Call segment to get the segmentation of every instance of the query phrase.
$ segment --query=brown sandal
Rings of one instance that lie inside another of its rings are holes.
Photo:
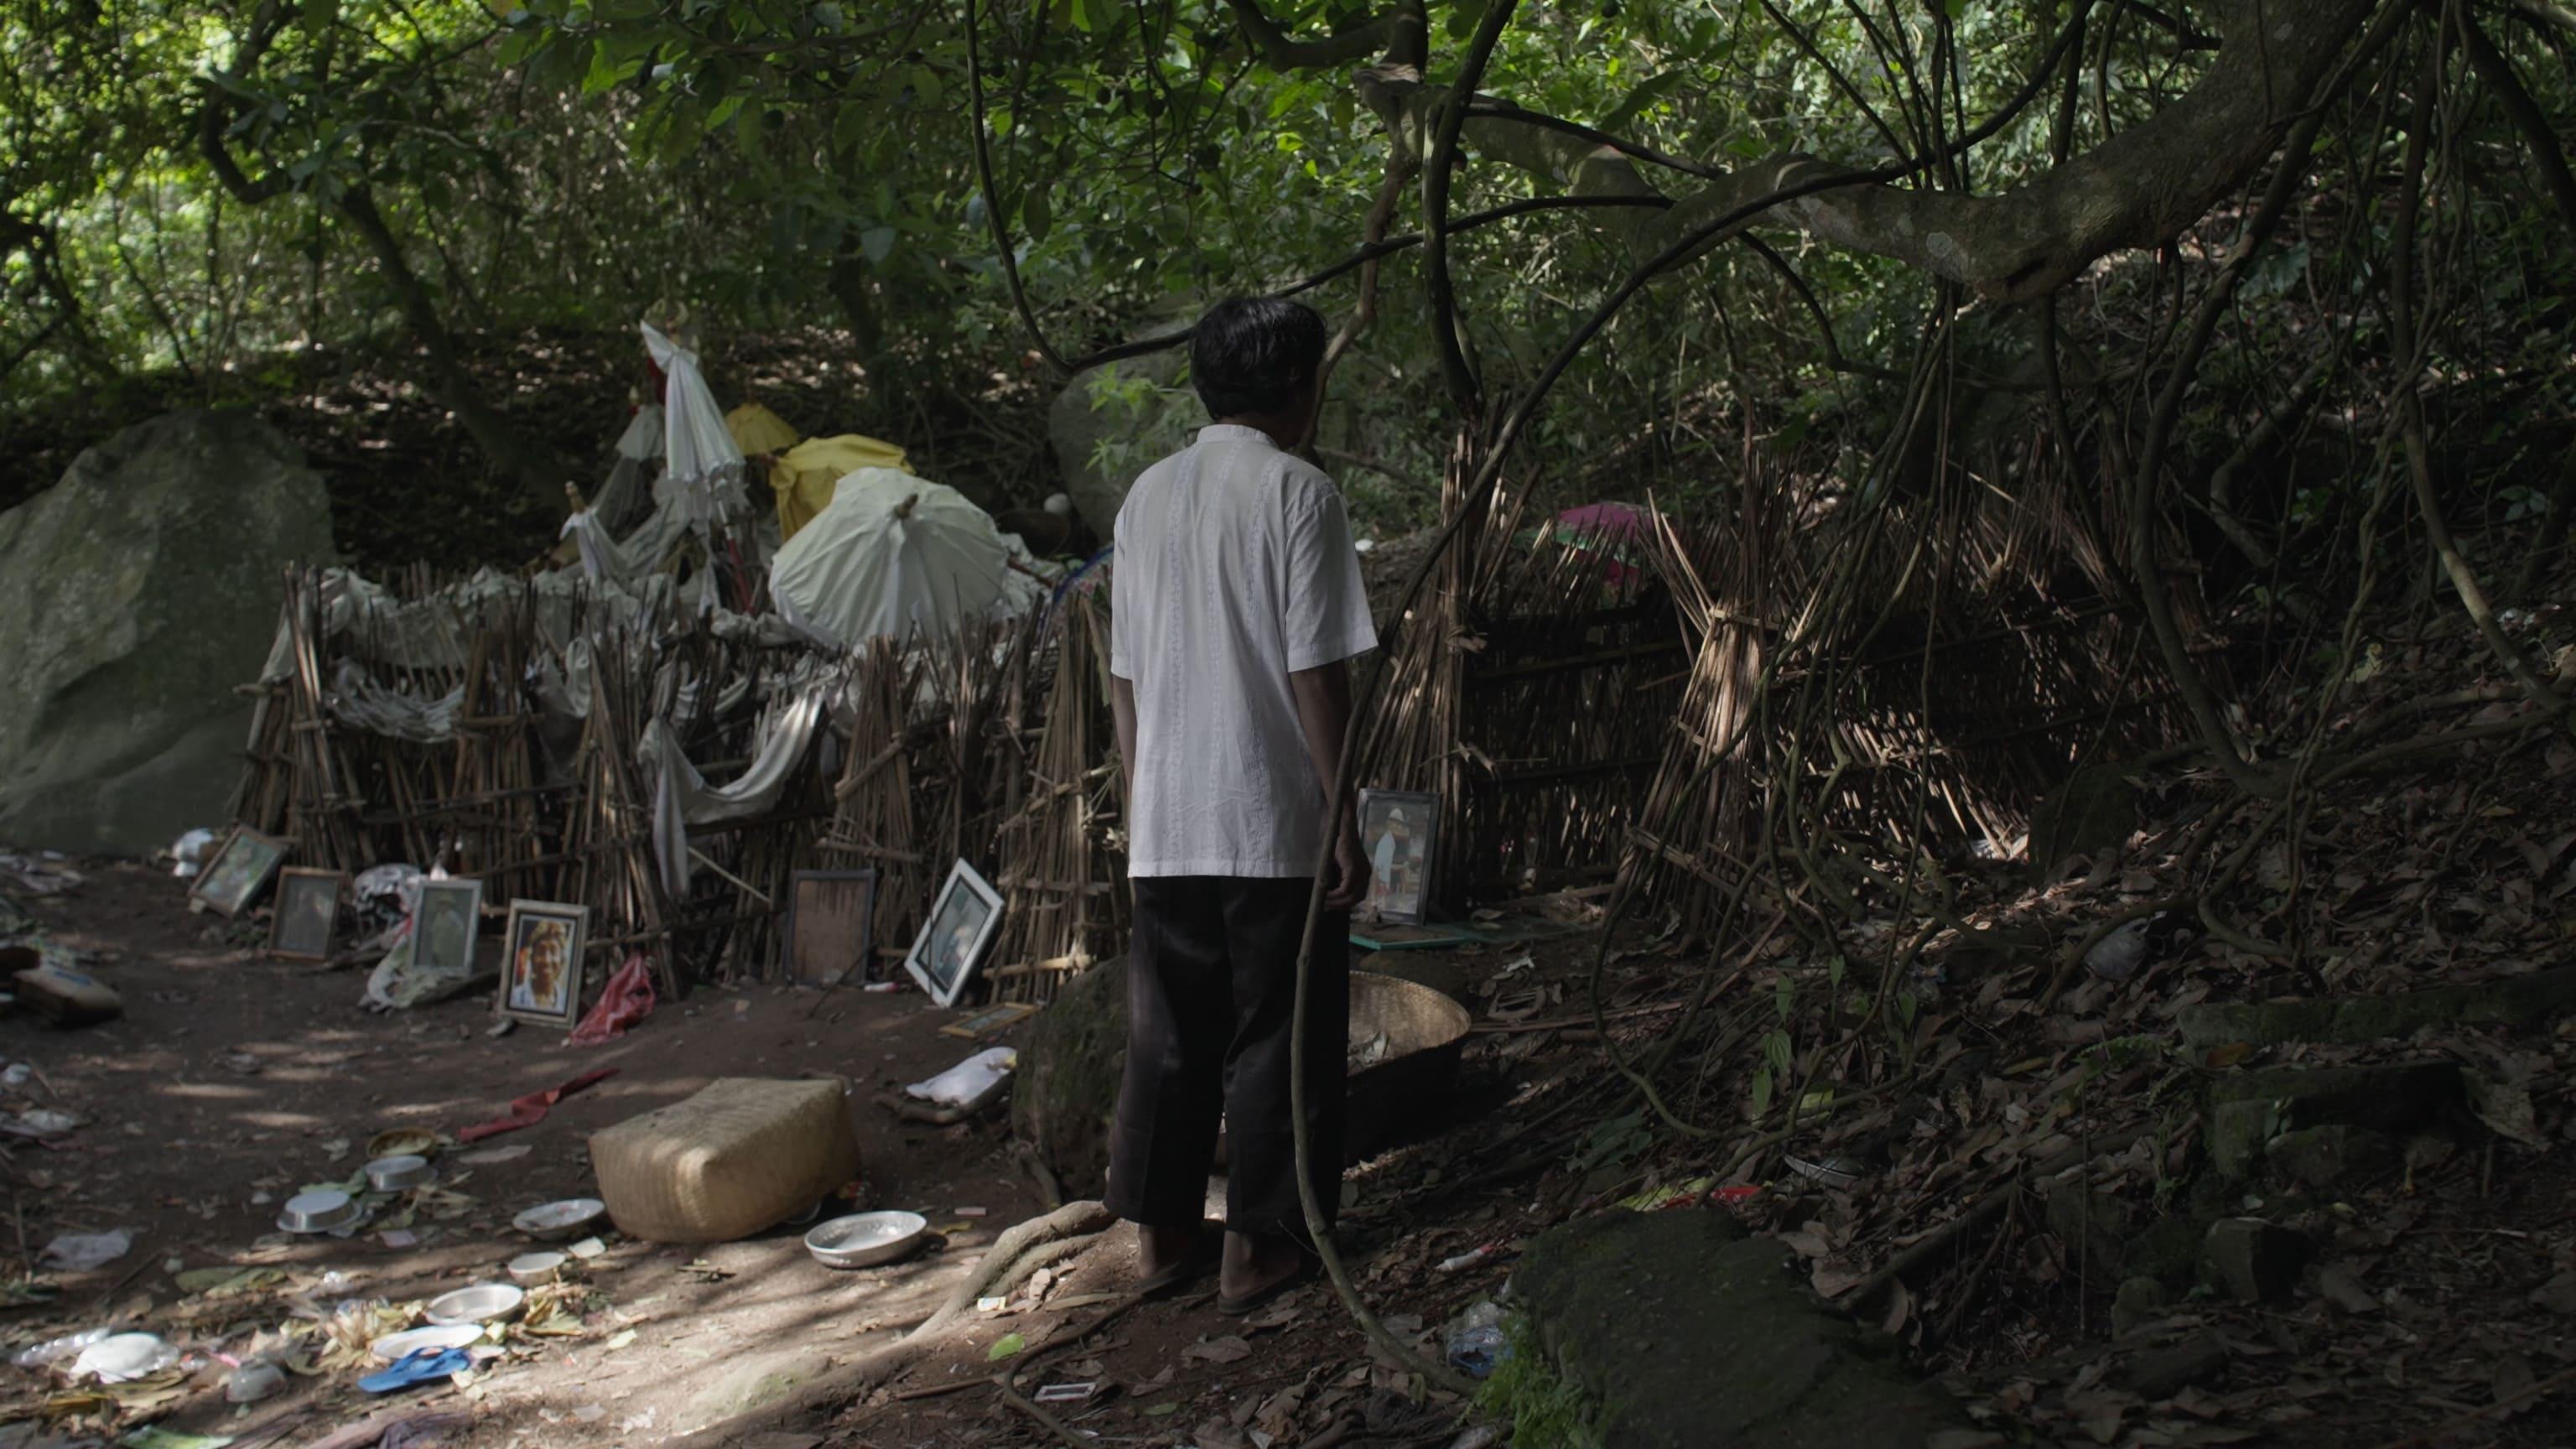
[[[1168,1295],[1192,1284],[1218,1263],[1221,1234],[1207,1231],[1205,1223],[1192,1248],[1178,1260],[1139,1280],[1133,1290],[1140,1298],[1151,1299]]]
[[[1216,1305],[1218,1313],[1231,1317],[1247,1316],[1293,1291],[1310,1283],[1320,1274],[1321,1260],[1312,1254],[1301,1252],[1296,1267],[1275,1281],[1238,1298],[1220,1297]]]

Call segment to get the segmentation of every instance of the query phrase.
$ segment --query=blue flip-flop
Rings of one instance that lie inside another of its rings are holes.
[[[382,1394],[445,1379],[471,1367],[471,1358],[462,1349],[425,1347],[413,1351],[380,1372],[361,1378],[357,1386],[369,1393]]]

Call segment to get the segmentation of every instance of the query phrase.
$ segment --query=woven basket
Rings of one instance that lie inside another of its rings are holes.
[[[588,1144],[600,1195],[618,1229],[644,1241],[687,1243],[733,1240],[762,1231],[805,1209],[858,1175],[859,1159],[839,1078],[796,1081],[720,1079],[687,1100],[593,1133]]]

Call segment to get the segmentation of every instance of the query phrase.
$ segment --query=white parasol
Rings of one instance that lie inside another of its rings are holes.
[[[1041,590],[1035,581],[1011,569],[1011,548],[990,516],[955,490],[894,469],[862,467],[839,480],[829,505],[782,546],[771,565],[771,587],[781,615],[800,629],[828,642],[849,645],[877,636],[905,636],[915,629],[945,634],[972,616],[1025,610]]]

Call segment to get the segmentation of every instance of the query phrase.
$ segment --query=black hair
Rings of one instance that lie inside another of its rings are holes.
[[[1303,304],[1283,298],[1231,298],[1216,303],[1201,317],[1192,334],[1191,369],[1193,385],[1212,419],[1279,412],[1291,404],[1298,390],[1316,375],[1326,349],[1326,327],[1319,313]]]

